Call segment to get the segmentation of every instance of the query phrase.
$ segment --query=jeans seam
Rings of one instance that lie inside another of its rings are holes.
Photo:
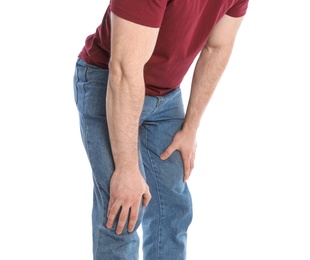
[[[79,69],[78,65],[76,65],[75,80],[74,86],[75,96],[75,102],[77,106],[78,104],[79,95],[78,92],[78,88],[77,86],[80,81],[79,73]]]
[[[81,113],[84,118],[85,125],[84,130],[85,128],[85,139],[86,137],[85,144],[85,148],[88,154],[89,158],[90,164],[93,165],[92,153],[90,148],[91,146],[89,143],[89,128],[88,119],[86,115],[85,109],[85,105],[86,101],[85,102],[86,96],[86,94],[87,90],[84,82],[83,87],[84,93],[83,97]],[[98,251],[99,243],[100,230],[98,228],[96,236],[96,244],[94,244],[94,254],[96,257]],[[86,82],[87,80],[87,74],[88,68],[86,67],[84,67],[84,78]]]
[[[85,136],[86,138],[85,143],[86,147],[85,147],[88,152],[89,160],[92,166],[92,154],[90,149],[89,140],[89,132],[88,121],[87,116],[86,118],[83,114],[85,122]],[[100,231],[99,228],[96,233],[96,244],[94,244],[94,256],[98,255],[97,254],[98,247],[99,243],[99,239]],[[94,240],[93,242],[95,242]],[[85,95],[84,96],[85,98]]]
[[[163,215],[162,203],[160,190],[155,172],[156,172],[156,168],[151,156],[150,151],[151,150],[147,149],[148,154],[150,162],[151,162],[152,169],[153,171],[155,181],[156,179],[156,184],[158,196],[160,212],[160,217],[158,226],[159,226],[158,230],[158,234],[157,251],[157,259],[160,259],[160,255],[161,239],[161,230]],[[148,142],[148,134],[146,134],[146,145]]]

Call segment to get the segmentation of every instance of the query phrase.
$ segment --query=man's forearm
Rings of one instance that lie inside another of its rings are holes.
[[[138,167],[138,135],[139,121],[144,100],[144,83],[142,75],[133,77],[128,78],[119,71],[116,72],[111,69],[109,78],[107,100],[107,117],[109,130],[109,134],[113,157],[116,168],[125,169],[133,166]]]
[[[201,118],[223,73],[228,62],[232,50],[232,46],[224,48],[204,48],[201,53],[196,65],[194,72],[190,96],[185,119],[183,130],[188,130],[188,131],[196,133],[200,123]]]

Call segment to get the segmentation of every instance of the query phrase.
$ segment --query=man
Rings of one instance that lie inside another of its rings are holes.
[[[81,135],[92,168],[94,184],[94,194],[92,218],[93,228],[93,255],[95,260],[138,259],[139,249],[139,237],[136,231],[141,222],[143,233],[143,254],[145,260],[179,260],[186,259],[187,231],[192,219],[192,204],[190,192],[186,183],[194,166],[196,143],[196,135],[200,121],[206,107],[230,57],[237,31],[247,10],[248,0],[111,0],[101,23],[94,34],[87,37],[84,47],[78,56],[74,80],[75,100],[79,111]],[[195,67],[186,114],[183,107],[180,85],[185,74],[198,54],[200,54]]]

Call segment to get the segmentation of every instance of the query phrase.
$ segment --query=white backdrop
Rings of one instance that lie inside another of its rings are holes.
[[[276,260],[310,260],[310,126],[309,122],[310,102],[309,58],[310,60],[308,29],[309,19],[306,1],[285,1],[250,0],[248,13],[240,29],[232,57],[220,83],[207,109],[199,130],[197,157],[194,171],[189,181],[194,203],[194,218],[189,231],[188,260]],[[84,43],[86,36],[94,32],[101,19],[108,1],[91,0],[87,1],[24,1],[16,0],[2,4],[0,14],[1,46],[0,115],[1,120],[0,137],[0,236],[1,240],[0,259],[7,260],[27,259],[36,260],[91,260],[91,221],[92,185],[90,168],[80,138],[77,113],[73,98],[72,80],[75,60]],[[185,78],[182,87],[186,103],[191,79],[192,69]]]

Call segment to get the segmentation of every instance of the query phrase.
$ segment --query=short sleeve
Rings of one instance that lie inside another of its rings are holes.
[[[124,19],[143,25],[151,27],[160,28],[161,24],[166,8],[168,0],[111,0],[110,5],[111,11],[116,15]]]
[[[233,17],[240,17],[245,15],[248,7],[248,4],[249,0],[238,0],[227,12],[226,14]]]

